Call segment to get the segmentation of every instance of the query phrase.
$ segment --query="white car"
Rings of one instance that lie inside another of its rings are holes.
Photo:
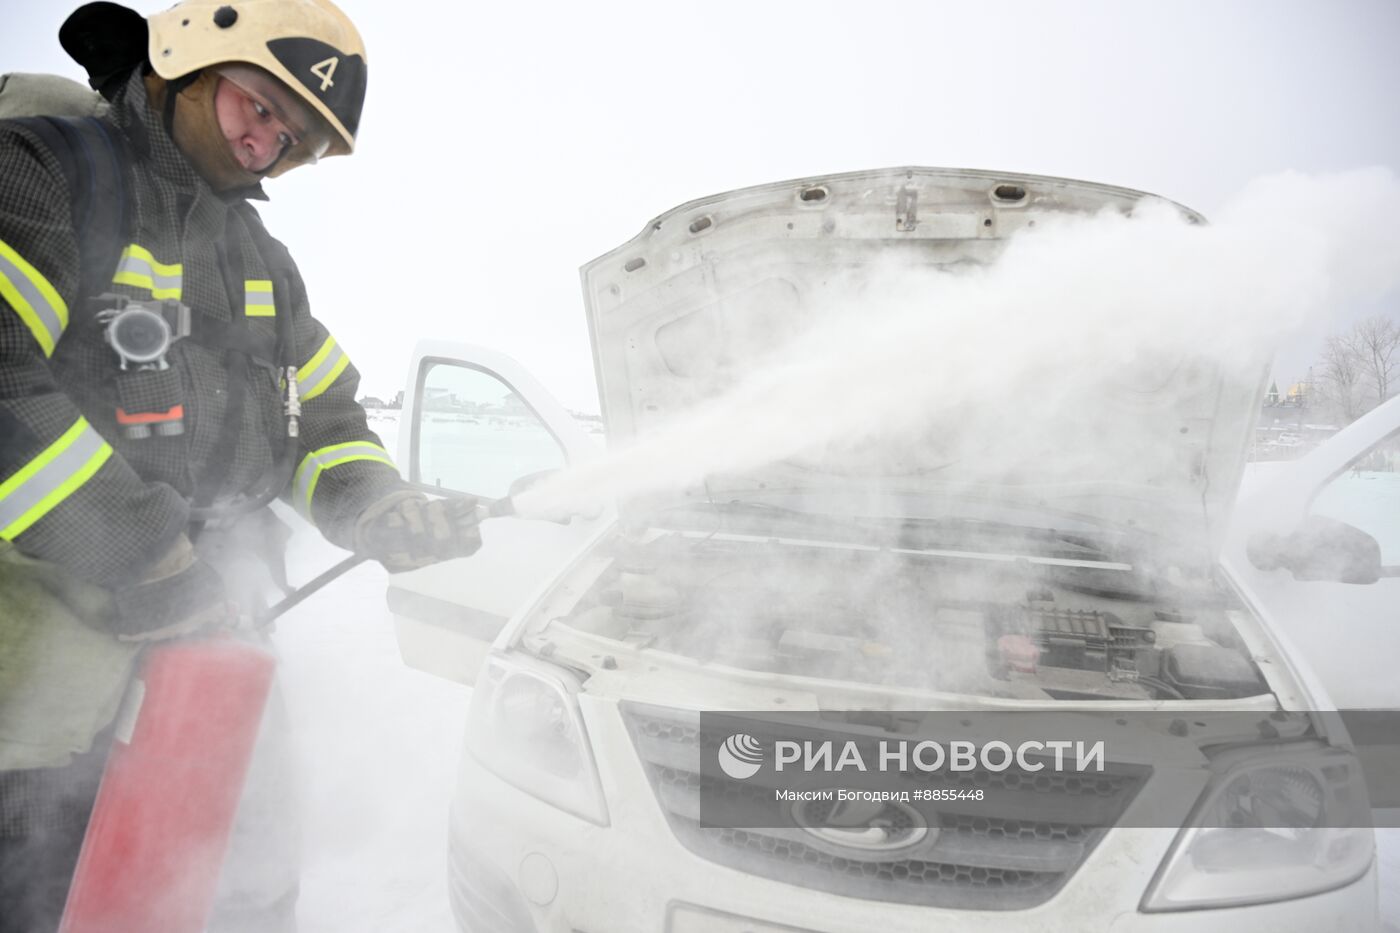
[[[1344,447],[1392,451],[1400,416],[1395,400],[1272,480],[1293,505],[1255,508],[1274,522],[1258,535],[1226,529],[1265,386],[1189,366],[1152,393],[1101,400],[1108,414],[1167,437],[1167,455],[1098,476],[1082,473],[949,496],[976,479],[918,464],[793,459],[636,500],[566,525],[504,517],[484,523],[485,546],[475,557],[394,577],[388,596],[406,662],[475,686],[450,829],[451,898],[458,922],[469,933],[851,933],[913,931],[1359,931],[1379,929],[1373,833],[1366,827],[1264,832],[1209,829],[1197,817],[1248,774],[1261,807],[1279,775],[1308,785],[1321,811],[1360,786],[1345,734],[1319,716],[1301,734],[1197,735],[1179,763],[1146,772],[1117,806],[1125,813],[1154,796],[1188,789],[1176,828],[1097,828],[1023,819],[950,820],[911,843],[882,814],[867,825],[738,831],[700,825],[698,715],[702,710],[1108,710],[1169,712],[1181,727],[1205,710],[1267,715],[1333,709],[1349,687],[1348,667],[1377,675],[1351,703],[1400,707],[1385,677],[1398,652],[1396,523],[1338,493],[1316,501],[1364,531],[1303,521],[1316,489],[1334,481],[1400,493],[1377,454],[1350,474]],[[950,267],[990,261],[1008,235],[1052,214],[1133,208],[1141,193],[1063,179],[901,168],[766,185],[692,202],[658,217],[637,237],[582,270],[609,441],[625,443],[725,387],[747,358],[737,336],[782,332],[837,268],[858,278],[895,253]],[[424,488],[501,498],[519,477],[599,457],[598,444],[511,358],[461,344],[423,343],[404,400],[399,461]],[[994,664],[1010,615],[1040,653],[1038,666]],[[1302,537],[1320,534],[1354,548],[1345,559],[1313,560]],[[1326,642],[1363,631],[1371,654],[1342,661]],[[1351,618],[1331,617],[1308,601],[1341,592]],[[893,614],[922,620],[894,640],[882,625]],[[1143,533],[1170,559],[1141,563]],[[1078,784],[1054,788],[1073,814]],[[1383,538],[1384,568],[1365,546]]]

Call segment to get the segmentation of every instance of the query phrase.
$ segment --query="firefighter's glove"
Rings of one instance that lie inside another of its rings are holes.
[[[368,507],[357,520],[354,537],[355,551],[379,561],[391,574],[415,569],[445,560],[472,555],[482,545],[479,526],[486,513],[475,498],[469,496],[431,500],[417,493],[404,492],[391,494]]]
[[[218,628],[232,623],[236,619],[219,574],[195,555],[189,539],[182,535],[171,549],[157,561],[138,584],[117,588],[113,593],[116,612],[112,627],[119,640],[146,641],[172,638]]]

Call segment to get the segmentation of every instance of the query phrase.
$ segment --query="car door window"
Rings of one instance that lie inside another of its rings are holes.
[[[1321,489],[1311,505],[1310,513],[1344,522],[1367,533],[1380,545],[1382,565],[1400,571],[1400,435],[1391,435],[1352,461],[1349,466]]]
[[[429,361],[421,368],[413,415],[413,442],[410,468],[412,481],[441,490],[494,498],[506,496],[513,481],[527,475],[568,465],[563,447],[536,413],[507,382],[494,373],[461,363]]]

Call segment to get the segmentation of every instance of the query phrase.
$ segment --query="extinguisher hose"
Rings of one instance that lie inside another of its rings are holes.
[[[266,627],[288,611],[368,559],[368,555],[352,554],[309,581],[259,615],[253,623],[256,628]]]
[[[308,582],[297,588],[286,597],[267,609],[254,620],[255,627],[262,628],[272,623],[278,618],[351,570],[368,560],[369,556],[365,554],[352,554],[332,566]],[[488,503],[487,510],[487,517],[504,517],[514,515],[514,504],[508,496]]]

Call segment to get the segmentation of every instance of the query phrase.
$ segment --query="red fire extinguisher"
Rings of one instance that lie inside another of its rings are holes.
[[[199,933],[206,925],[275,669],[273,654],[255,645],[224,636],[161,645],[148,653],[117,724],[117,733],[100,785],[67,900],[59,933]]]
[[[276,666],[274,655],[261,647],[226,636],[162,644],[149,651],[124,703],[71,884],[59,933],[200,933],[206,926]],[[256,618],[254,628],[262,629],[310,596],[366,560],[366,555],[352,555],[297,589]]]

